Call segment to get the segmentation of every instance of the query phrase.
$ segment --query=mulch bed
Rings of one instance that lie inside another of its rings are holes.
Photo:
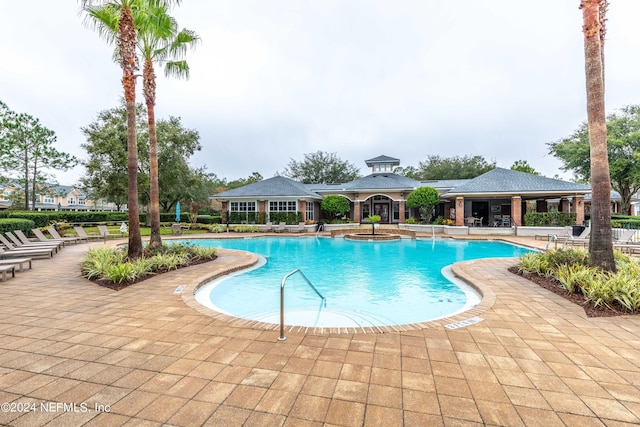
[[[525,278],[542,287],[549,290],[583,308],[588,317],[611,317],[625,315],[633,315],[638,313],[632,313],[628,311],[623,307],[617,304],[610,306],[595,306],[590,302],[585,300],[585,297],[581,294],[575,293],[571,294],[567,292],[557,280],[529,273],[521,273],[517,266],[509,267],[510,272]]]
[[[164,273],[176,270],[163,270],[155,272],[154,274],[149,274],[145,276],[142,276],[133,281],[128,281],[119,283],[115,283],[111,281],[104,279],[90,280],[100,286],[108,288],[114,290],[118,291],[123,289],[127,287]],[[176,269],[180,269],[209,262],[214,260],[218,257],[216,256],[208,259],[199,259],[193,260],[187,265],[182,266]]]

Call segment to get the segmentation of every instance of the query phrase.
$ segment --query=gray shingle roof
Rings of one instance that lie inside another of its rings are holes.
[[[390,157],[385,155],[381,155],[374,158],[365,161],[365,163],[369,166],[371,166],[371,164],[378,163],[392,163],[398,165],[400,164],[400,160],[395,158]]]
[[[485,193],[514,193],[518,194],[535,193],[570,193],[583,194],[591,191],[591,187],[587,185],[568,182],[536,175],[500,168],[496,168],[464,183],[448,192],[446,196]]]
[[[214,196],[217,199],[226,198],[249,197],[306,197],[322,199],[322,196],[308,189],[306,185],[282,176],[276,176],[238,188],[219,193]]]
[[[422,186],[421,182],[419,181],[389,172],[390,173],[374,173],[347,183],[343,184],[341,188],[348,190],[370,190],[374,189],[395,190],[403,190],[412,189]]]

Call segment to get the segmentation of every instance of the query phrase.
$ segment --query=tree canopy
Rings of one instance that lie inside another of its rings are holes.
[[[360,177],[359,169],[354,165],[339,158],[336,153],[332,153],[317,151],[318,152],[304,154],[304,160],[299,162],[291,158],[288,167],[283,171],[282,175],[306,184],[329,183],[341,183],[351,181]]]
[[[541,174],[537,171],[530,165],[529,164],[527,160],[516,160],[510,168],[512,170],[531,174],[535,175],[539,175]]]
[[[22,187],[24,191],[24,203],[25,210],[29,210],[29,201],[32,205],[32,209],[35,209],[37,187],[47,181],[51,182],[51,177],[46,174],[46,170],[57,170],[64,171],[76,165],[79,160],[72,155],[58,150],[54,147],[56,140],[55,133],[41,124],[38,119],[24,113],[17,113],[9,109],[7,105],[0,101],[0,169]]]
[[[127,203],[127,137],[126,108],[121,106],[100,112],[96,121],[81,129],[88,141],[81,146],[87,151],[87,158],[82,162],[85,167],[85,174],[80,180],[87,193],[120,205]],[[189,159],[201,148],[197,131],[185,129],[178,118],[171,117],[167,120],[157,121],[159,177],[160,196],[159,202],[163,211],[170,211],[178,201],[187,202],[206,202],[209,194],[213,191],[213,177],[203,168],[194,168],[189,165]],[[149,200],[149,154],[146,130],[147,119],[144,106],[138,103],[136,120],[137,126],[139,169],[138,179],[140,202],[146,204]]]
[[[424,162],[420,162],[417,168],[407,167],[402,175],[419,180],[467,179],[474,178],[491,170],[497,167],[495,161],[489,162],[481,156],[469,156],[469,155],[444,158],[437,155],[430,155]]]
[[[321,205],[322,210],[335,215],[343,214],[350,211],[350,201],[346,197],[339,195],[328,195],[322,200]]]
[[[428,186],[423,186],[412,191],[407,197],[406,206],[412,208],[418,208],[420,213],[421,220],[426,223],[431,219],[433,207],[437,205],[439,200],[439,193],[435,188]]]
[[[621,208],[624,213],[629,214],[631,209],[631,198],[640,188],[640,105],[623,106],[618,112],[607,115],[607,140],[609,168],[611,187],[621,195]],[[563,170],[572,172],[578,180],[588,183],[591,179],[591,155],[588,126],[585,122],[569,136],[558,141],[548,144],[550,154],[559,159],[563,162]]]

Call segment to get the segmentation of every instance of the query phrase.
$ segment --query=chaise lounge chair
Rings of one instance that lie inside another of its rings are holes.
[[[106,225],[98,225],[97,227],[102,238],[106,241],[107,238],[120,238],[125,236],[122,234],[114,234],[109,231]]]
[[[272,231],[273,228],[272,223],[271,221],[270,221],[263,225],[258,225],[258,232],[267,232]]]
[[[36,228],[31,230],[34,235],[42,242],[50,242],[54,241],[63,242],[64,245],[70,244],[72,242],[76,240],[74,239],[61,238],[59,239],[47,238],[42,231]]]
[[[297,226],[293,227],[288,229],[289,232],[298,233],[306,232],[305,223],[303,222],[299,222]]]
[[[50,241],[52,242],[32,242],[28,240],[20,230],[14,230],[15,235],[10,232],[6,232],[5,235],[7,237],[14,243],[17,248],[41,247],[46,246],[55,246],[58,252],[64,246],[62,242]],[[18,232],[25,237],[25,240],[19,237]]]
[[[24,257],[26,258],[16,258],[6,259],[0,260],[0,265],[13,265],[18,267],[19,272],[24,270],[24,266],[23,265],[24,263],[28,263],[29,269],[32,269],[32,258]]]
[[[8,272],[12,273],[12,277],[15,277],[15,265],[0,265],[0,273],[2,273],[2,281],[6,281],[6,277]]]
[[[91,240],[98,240],[102,238],[103,237],[97,234],[87,234],[83,227],[79,226],[74,226],[74,229],[77,235],[81,238],[86,240],[87,242]]]
[[[0,248],[0,258],[30,257],[33,258],[52,258],[55,252],[55,248],[42,247],[44,248],[22,249],[15,249],[11,250],[5,249]]]
[[[573,246],[581,246],[585,247],[589,245],[591,228],[590,227],[586,227],[579,236],[575,237],[571,234],[568,235],[568,239],[567,242],[571,242],[572,247]]]
[[[285,232],[286,230],[286,223],[284,222],[280,222],[277,226],[273,228],[273,231],[278,233]]]
[[[47,227],[47,230],[52,237],[56,240],[64,241],[74,243],[78,243],[82,242],[83,238],[79,237],[64,237],[60,236],[56,229],[53,227]]]
[[[43,246],[24,247],[19,247],[10,241],[3,235],[0,234],[0,241],[7,251],[21,250],[42,249],[50,249],[54,251],[54,253],[58,253],[58,247],[56,244],[48,245],[44,244]]]

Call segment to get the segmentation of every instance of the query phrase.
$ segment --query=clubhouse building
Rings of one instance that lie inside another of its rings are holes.
[[[585,195],[592,191],[589,186],[501,168],[496,168],[473,179],[440,180],[418,181],[393,172],[401,164],[398,159],[382,155],[365,161],[372,173],[354,181],[343,183],[304,184],[282,176],[277,176],[241,187],[216,194],[212,197],[221,202],[223,218],[246,218],[243,222],[256,222],[255,217],[268,221],[277,212],[294,212],[305,221],[327,221],[334,218],[327,218],[320,208],[323,198],[329,195],[342,195],[350,201],[349,219],[355,223],[359,223],[370,215],[379,215],[383,224],[403,224],[410,218],[418,218],[417,210],[406,206],[406,199],[412,191],[422,186],[430,186],[438,190],[440,201],[435,210],[435,216],[442,216],[453,221],[456,226],[510,227],[524,225],[524,216],[528,211],[543,212],[554,211],[576,213],[576,224],[582,224],[585,218]]]

